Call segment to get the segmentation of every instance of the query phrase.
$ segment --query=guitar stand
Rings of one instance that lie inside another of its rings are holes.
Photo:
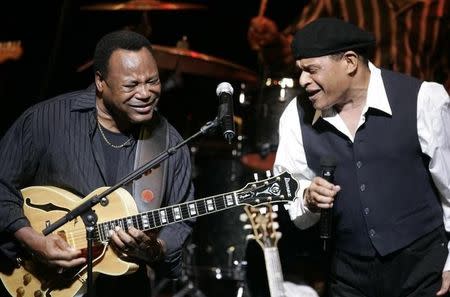
[[[82,216],[86,229],[87,251],[87,297],[95,297],[94,293],[93,282],[94,284],[93,275],[93,244],[95,233],[95,227],[97,223],[98,217],[94,211],[89,211],[87,214]]]

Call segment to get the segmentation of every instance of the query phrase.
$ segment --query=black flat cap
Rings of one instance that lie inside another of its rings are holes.
[[[296,32],[291,45],[293,54],[295,59],[318,57],[336,53],[348,50],[364,49],[374,45],[376,40],[372,34],[363,30],[352,24],[337,18],[319,18]]]

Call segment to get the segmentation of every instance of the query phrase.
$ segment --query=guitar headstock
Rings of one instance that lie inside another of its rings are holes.
[[[277,217],[276,209],[277,211],[277,205],[266,204],[268,205],[258,207],[246,206],[244,208],[247,218],[251,225],[245,225],[244,228],[248,229],[252,229],[253,234],[246,237],[250,239],[255,239],[259,245],[263,248],[276,247],[278,241],[281,237],[281,232],[278,232],[279,224],[275,220]]]
[[[259,180],[255,174],[256,181],[248,184],[236,193],[238,204],[252,205],[253,206],[269,203],[284,203],[291,202],[294,200],[298,187],[298,182],[293,178],[291,174],[286,171],[276,176],[270,177],[269,172],[266,173],[268,177],[263,180]]]

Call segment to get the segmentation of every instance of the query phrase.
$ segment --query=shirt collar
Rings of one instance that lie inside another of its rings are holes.
[[[363,110],[363,113],[367,112],[368,109],[371,108],[379,110],[389,115],[392,115],[392,111],[389,103],[384,85],[381,74],[381,70],[374,65],[373,63],[369,62],[369,70],[371,71],[367,93],[367,97],[366,104]],[[321,117],[326,120],[330,120],[338,115],[334,108],[330,108],[322,111],[316,110],[312,123],[315,124],[317,120]]]
[[[86,89],[81,91],[77,93],[77,100],[72,101],[71,110],[72,111],[80,111],[90,109],[95,109],[96,107],[95,88],[95,84],[90,84]]]

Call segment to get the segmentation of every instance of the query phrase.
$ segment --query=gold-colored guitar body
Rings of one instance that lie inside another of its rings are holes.
[[[5,287],[11,296],[26,297],[44,296],[61,297],[73,296],[81,289],[87,278],[86,266],[76,268],[59,274],[54,267],[50,267],[35,259],[23,259],[18,267],[10,274],[0,273],[0,277]],[[68,212],[84,201],[79,197],[65,190],[50,186],[34,186],[21,190],[24,197],[24,213],[35,230],[43,230],[48,224],[56,221],[62,217]],[[119,275],[131,273],[137,270],[138,265],[121,260],[106,243],[97,242],[93,248],[94,259],[93,274],[101,273],[111,275]],[[132,197],[126,190],[119,188],[107,197],[109,202],[106,208],[98,204],[93,208],[98,216],[98,223],[113,220],[121,217],[133,215],[139,213]],[[81,249],[86,256],[86,230],[83,221],[78,217],[54,231],[65,239],[72,246],[77,249]],[[88,197],[102,193],[107,187],[95,189]]]

